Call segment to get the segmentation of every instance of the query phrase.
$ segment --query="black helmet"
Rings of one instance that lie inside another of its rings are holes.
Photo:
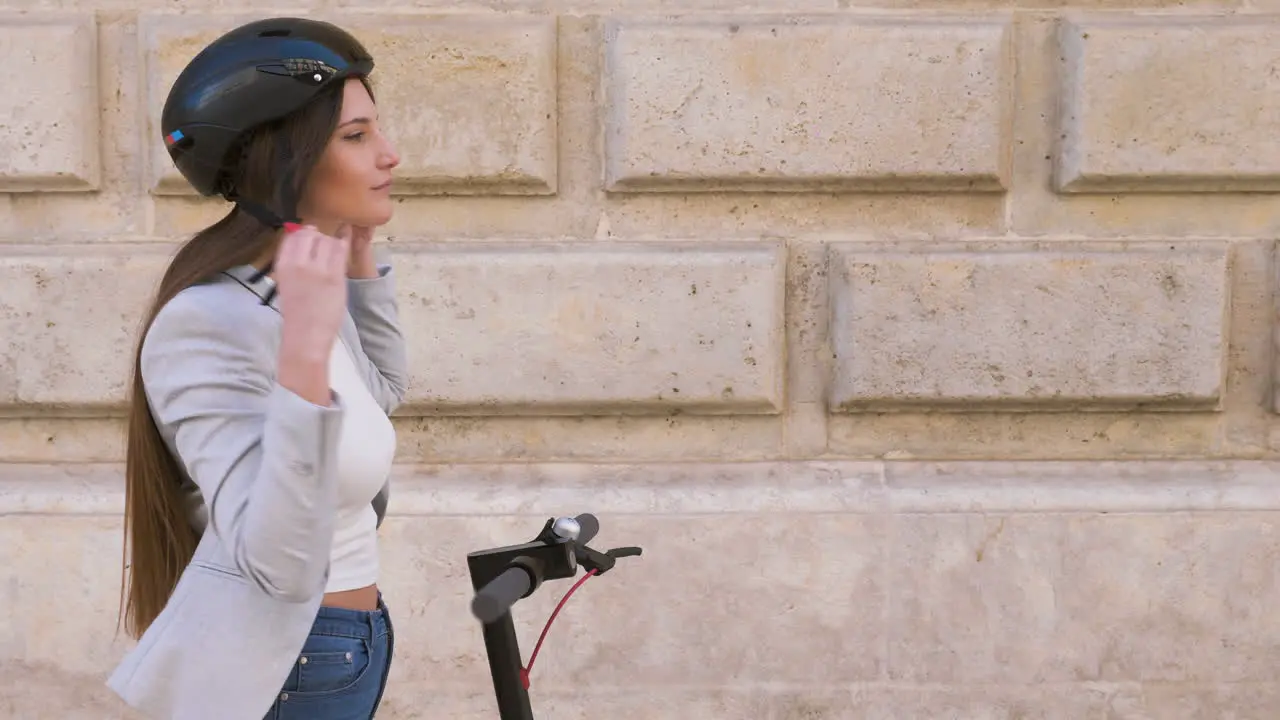
[[[284,117],[306,105],[324,89],[349,78],[370,74],[375,62],[356,38],[330,23],[298,18],[276,18],[251,22],[222,35],[194,57],[173,84],[163,108],[161,126],[165,146],[181,174],[202,196],[220,195],[237,203],[272,227],[280,227],[280,218],[263,216],[263,209],[238,198],[227,177],[238,158],[239,143],[257,126]],[[293,215],[295,207],[281,208],[286,215]]]

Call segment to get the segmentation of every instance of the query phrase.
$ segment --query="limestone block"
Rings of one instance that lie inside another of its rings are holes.
[[[399,668],[388,690],[389,717],[492,718],[492,692],[478,629],[468,611],[467,552],[529,539],[548,516],[591,511],[602,520],[596,548],[639,545],[646,551],[575,592],[547,636],[531,678],[538,716],[645,718],[755,717],[922,717],[1005,717],[1012,707],[1030,717],[1264,717],[1273,704],[1280,619],[1271,609],[1280,600],[1277,462],[1189,461],[1163,463],[860,463],[823,461],[766,463],[500,464],[396,466],[379,583],[397,623]],[[128,642],[114,633],[120,571],[121,464],[0,465],[0,567],[12,568],[0,630],[0,666],[16,681],[0,684],[0,706],[27,718],[49,705],[62,717],[116,717],[118,703],[100,683]],[[570,581],[552,581],[515,607],[525,658]],[[592,677],[596,690],[583,693],[581,678]]]
[[[483,645],[468,605],[473,592],[465,572],[467,552],[531,540],[548,515],[596,512],[602,524],[596,548],[642,545],[642,557],[621,559],[615,570],[581,587],[558,618],[541,651],[533,676],[540,693],[572,688],[577,679],[590,674],[601,687],[628,685],[638,677],[651,686],[716,686],[731,678],[759,683],[843,683],[876,680],[884,665],[885,517],[831,510],[811,485],[849,494],[865,474],[793,466],[764,485],[760,465],[630,467],[624,473],[600,473],[619,484],[589,483],[568,494],[573,467],[516,465],[502,473],[487,465],[471,468],[396,468],[395,499],[380,535],[382,567],[379,584],[397,621],[401,697],[418,689],[490,692]],[[15,570],[8,612],[0,622],[0,659],[44,664],[64,673],[105,671],[124,642],[113,642],[121,558],[118,528],[122,465],[89,469],[82,466],[0,467],[0,562]],[[518,605],[519,626],[526,659],[546,618],[571,583],[561,579]],[[631,496],[655,496],[668,511],[638,507]],[[718,506],[709,501],[717,485],[733,494]],[[56,628],[19,619],[63,617]],[[704,509],[694,515],[680,508],[682,498]],[[4,655],[13,646],[33,648],[15,659]],[[726,632],[737,623],[751,625],[753,633]],[[682,484],[666,483],[666,476],[683,472]],[[627,662],[601,662],[602,657],[625,657]],[[15,503],[30,512],[9,515]],[[788,490],[789,481],[803,486],[798,493]],[[53,641],[36,648],[40,636]]]
[[[1087,681],[1179,683],[1271,681],[1280,653],[1280,618],[1271,609],[1278,596],[1274,570],[1280,558],[1280,529],[1274,512],[1245,513],[1138,513],[910,515],[898,518],[892,536],[895,559],[889,589],[889,678],[899,682],[949,684],[998,682],[1031,685]],[[1141,717],[1206,717],[1165,712]]]
[[[67,411],[100,411],[118,407],[125,399],[137,329],[167,258],[166,250],[152,246],[109,245],[86,250],[67,246],[56,250],[10,247],[0,254],[0,341],[0,414],[38,414]]]
[[[377,61],[375,90],[385,131],[395,139],[402,162],[396,173],[398,194],[553,194],[557,187],[557,35],[554,15],[446,15],[354,14],[334,16],[333,20],[361,38]]]
[[[612,191],[780,190],[801,191],[864,190],[1003,191],[1008,177],[1012,102],[1008,20],[1002,16],[949,19],[858,15],[831,18],[757,17],[674,20],[622,19],[608,22],[605,41],[606,185]]]
[[[413,372],[409,404],[421,412],[458,414],[561,413],[609,414],[676,410],[712,413],[771,413],[780,411],[784,376],[784,293],[785,249],[781,244],[589,243],[443,244],[399,251],[396,263]]]
[[[552,16],[431,15],[351,12],[317,15],[349,30],[367,46],[378,64],[372,77],[382,128],[392,139],[401,157],[395,192],[399,194],[554,194],[557,183],[556,29]],[[150,51],[147,63],[147,148],[151,155],[151,189],[158,194],[187,195],[194,194],[174,168],[160,140],[159,119],[168,90],[187,62],[208,43],[230,28],[261,16],[229,13],[196,15],[159,12],[144,15],[140,22],[142,43]]]
[[[589,413],[621,414],[681,411],[696,413],[777,413],[782,406],[785,355],[783,309],[785,250],[780,244],[474,244],[444,243],[398,250],[395,261],[413,376],[406,411],[471,415]],[[120,408],[142,313],[170,254],[167,246],[113,246],[88,252],[67,247],[57,252],[17,248],[0,257],[0,286],[6,288],[0,310],[0,412],[23,414]]]
[[[567,688],[587,674],[602,686],[625,687],[641,677],[648,686],[717,686],[731,678],[744,683],[843,683],[876,679],[883,665],[883,552],[884,517],[835,513],[765,516],[719,512],[704,516],[642,514],[603,517],[599,548],[641,544],[644,556],[620,560],[616,569],[575,593],[546,639],[533,674],[541,691]],[[460,582],[443,591],[438,582],[400,574],[401,597],[433,598],[434,622],[417,622],[403,631],[404,663],[441,686],[482,687],[488,678],[478,633],[465,626],[470,587]],[[408,569],[429,562],[455,564],[471,550],[531,540],[543,518],[515,518],[390,518],[385,526],[387,566]],[[522,646],[531,650],[543,623],[568,587],[550,584],[519,608]],[[751,633],[733,633],[732,627],[751,626]]]
[[[1177,717],[1206,718],[1215,717],[1266,718],[1271,716],[1280,705],[1280,683],[1272,682],[1255,683],[1224,683],[1205,686],[1166,684],[1151,684],[1143,688],[1142,695],[1145,708],[1151,717]]]
[[[101,179],[97,26],[93,13],[16,13],[0,11],[0,56],[5,59],[0,107],[0,192],[84,192],[98,189]]]
[[[1187,16],[1079,18],[1063,21],[1058,29],[1063,67],[1060,110],[1061,138],[1055,169],[1057,190],[1064,192],[1174,191],[1179,192],[1275,191],[1280,188],[1280,138],[1274,130],[1280,114],[1280,93],[1276,93],[1275,74],[1280,62],[1280,41],[1274,16],[1225,16],[1203,17]]]
[[[943,247],[877,252],[854,246],[833,248],[831,341],[837,359],[828,400],[834,408],[851,411],[920,407],[960,410],[1216,409],[1224,389],[1228,285],[1226,248],[1219,246],[1183,247],[1173,243],[1117,248]]]

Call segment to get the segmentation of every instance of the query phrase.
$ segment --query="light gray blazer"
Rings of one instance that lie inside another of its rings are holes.
[[[342,397],[335,397],[330,408],[317,407],[278,385],[275,380],[282,317],[276,309],[262,304],[272,280],[249,284],[254,269],[245,265],[179,294],[162,309],[144,340],[142,373],[153,414],[163,436],[198,490],[192,516],[203,537],[166,607],[106,683],[131,706],[156,720],[258,720],[264,716],[277,696],[311,628],[323,596],[336,506],[335,442],[343,417]],[[379,266],[379,278],[349,281],[349,314],[339,334],[378,403],[390,414],[403,398],[409,373],[390,266]],[[381,525],[389,492],[389,482],[373,502]]]

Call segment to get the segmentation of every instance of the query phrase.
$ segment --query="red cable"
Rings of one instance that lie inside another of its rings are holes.
[[[530,686],[529,675],[539,651],[552,623],[570,596],[588,579],[597,573],[595,569],[589,571],[566,592],[550,616],[531,655],[530,661],[527,667],[521,668],[521,679],[524,689],[528,690]]]

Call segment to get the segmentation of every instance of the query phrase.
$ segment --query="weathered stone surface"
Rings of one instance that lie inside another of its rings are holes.
[[[374,85],[381,123],[401,154],[395,191],[400,194],[552,194],[557,184],[556,31],[554,17],[530,17],[402,14],[330,13],[315,16],[338,23],[358,37],[375,57]],[[147,86],[152,189],[159,194],[194,195],[174,167],[160,142],[159,119],[168,89],[191,57],[215,37],[237,25],[260,16],[237,13],[192,15],[161,12],[145,14],[142,21],[142,44],[148,53]]]
[[[959,410],[1027,408],[1031,409],[1216,408],[1223,391],[1228,293],[1226,248],[1212,245],[1183,247],[1167,243],[1123,249],[1052,249],[1017,246],[981,251],[956,247],[880,253],[861,246],[833,246],[831,335],[836,364],[828,398],[832,406],[846,411],[927,406]]]
[[[1275,572],[1280,546],[1280,487],[1276,462],[1190,463],[738,463],[712,464],[400,466],[385,532],[381,585],[397,621],[397,668],[388,696],[390,717],[420,717],[428,707],[450,717],[479,718],[492,701],[482,644],[467,609],[466,552],[528,538],[548,516],[593,511],[601,520],[598,547],[640,544],[646,551],[576,592],[546,638],[532,677],[539,709],[563,708],[573,717],[686,718],[708,713],[824,712],[833,717],[898,718],[905,709],[923,717],[1015,707],[1052,718],[1151,709],[1147,717],[1182,717],[1175,708],[1265,707],[1280,633]],[[123,497],[119,466],[0,466],[0,566],[14,569],[8,612],[0,621],[0,665],[43,688],[81,683],[57,699],[76,717],[105,716],[119,707],[107,693],[89,692],[129,644],[115,635],[121,541],[118,515]],[[561,580],[519,604],[520,640],[528,652],[568,584]],[[33,707],[27,682],[0,684],[0,707]],[[1000,493],[1007,487],[1039,489],[1034,503]],[[957,489],[944,504],[920,491]],[[1173,472],[1183,492],[1175,496],[1161,486]],[[589,673],[599,694],[582,693],[577,684]],[[734,624],[758,628],[752,633],[726,634]],[[736,689],[720,679],[723,672],[741,680]],[[74,638],[78,652],[58,652]],[[1254,490],[1231,498],[1232,487]]]
[[[1275,88],[1275,69],[1280,62],[1280,38],[1274,18],[1267,16],[1119,17],[1083,17],[1061,22],[1059,37],[1064,66],[1061,110],[1062,140],[1056,176],[1057,189],[1067,192],[1168,191],[1280,191],[1280,139],[1273,130],[1275,117],[1280,117],[1280,97]]]
[[[352,30],[365,43],[377,62],[375,85],[382,121],[396,143],[402,162],[396,173],[398,194],[553,194],[557,188],[557,44],[556,17],[545,15],[374,15],[355,13],[330,16],[334,21]]]
[[[405,411],[470,415],[685,412],[700,413],[775,413],[781,410],[785,357],[783,316],[785,249],[781,244],[503,244],[445,245],[407,247],[394,258],[414,378]],[[142,313],[171,252],[163,246],[121,246],[87,252],[65,248],[55,255],[32,249],[0,255],[0,281],[6,289],[0,309],[0,336],[13,339],[0,349],[0,386],[0,413],[47,413],[54,410],[116,410],[121,406]]]
[[[436,245],[399,253],[397,264],[413,371],[409,403],[421,411],[470,414],[546,413],[618,413],[674,410],[714,413],[771,413],[780,410],[785,361],[783,314],[785,248],[780,244],[719,244],[506,244]]]
[[[14,13],[0,8],[0,57],[4,58],[0,97],[0,193],[97,190],[101,177],[97,27],[93,13]]]
[[[899,681],[952,684],[995,681],[1025,684],[1094,681],[1166,683],[1270,681],[1280,654],[1280,622],[1267,607],[1280,584],[1275,567],[1280,559],[1280,515],[1275,513],[1217,514],[1212,516],[1128,514],[1107,515],[923,515],[898,519],[892,544],[897,558],[890,587],[890,677]]]
[[[707,190],[1004,190],[1008,172],[1011,93],[1008,22],[1002,18],[926,19],[858,15],[808,20],[784,16],[751,16],[685,20],[612,20],[607,24],[605,58],[605,169],[607,187],[614,191]]]
[[[1017,137],[1014,146],[1014,171],[1007,197],[1007,233],[1015,237],[1123,239],[1160,237],[1269,238],[1280,236],[1280,194],[1207,192],[1193,193],[1130,192],[1118,187],[1111,193],[1061,191],[1060,157],[1064,146],[1063,110],[1065,83],[1069,84],[1070,71],[1062,53],[1060,17],[1052,13],[1026,13],[1019,16],[1016,50]],[[1129,111],[1145,115],[1145,91],[1139,87],[1135,94],[1115,96]],[[1218,72],[1210,66],[1193,67],[1185,82],[1204,73]],[[1109,151],[1100,145],[1095,158],[1104,161]],[[1236,148],[1227,149],[1230,159],[1239,154]],[[1224,107],[1224,115],[1234,111]]]
[[[0,339],[0,414],[102,411],[118,408],[126,398],[125,389],[131,372],[133,351],[144,310],[167,259],[164,249],[153,245],[141,247],[122,245],[87,251],[69,246],[57,251],[10,247],[0,254]]]
[[[226,206],[191,196],[162,153],[155,127],[167,83],[204,42],[237,23],[270,15],[322,17],[349,27],[379,55],[376,89],[385,128],[404,155],[396,216],[379,234],[396,263],[414,378],[409,407],[396,419],[399,460],[380,582],[397,618],[398,660],[380,717],[488,720],[496,715],[479,633],[467,611],[466,551],[528,539],[549,515],[595,511],[604,523],[598,547],[642,544],[646,553],[578,590],[551,630],[533,673],[535,716],[581,720],[1057,718],[1274,720],[1280,500],[1280,410],[1275,245],[1280,229],[1272,120],[1273,0],[686,0],[370,0],[291,0],[281,8],[239,0],[1,0],[0,47],[19,59],[0,70],[0,349],[0,718],[134,718],[102,683],[127,643],[116,631],[123,500],[121,402],[140,312],[174,240],[218,218]],[[525,658],[568,584],[552,583],[517,613]],[[11,140],[32,127],[42,145],[14,172]],[[1022,370],[991,377],[987,364]]]

